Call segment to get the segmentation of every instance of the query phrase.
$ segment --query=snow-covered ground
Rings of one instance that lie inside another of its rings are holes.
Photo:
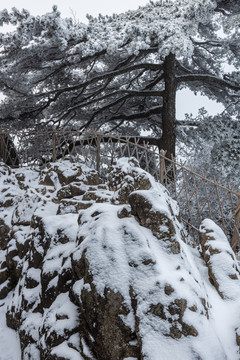
[[[2,300],[0,300],[0,360],[21,360],[21,356],[20,343],[19,338],[16,332],[8,327],[7,328],[5,315],[6,313],[6,309],[9,302],[10,297],[9,295],[6,299]]]

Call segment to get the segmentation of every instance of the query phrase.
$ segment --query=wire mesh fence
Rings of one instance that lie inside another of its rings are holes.
[[[36,166],[43,166],[47,163],[64,157],[69,154],[81,157],[81,161],[92,168],[96,168],[103,180],[107,176],[110,167],[119,157],[136,157],[141,167],[150,173],[167,188],[173,198],[177,200],[180,208],[181,217],[192,237],[197,240],[199,226],[203,219],[210,218],[220,226],[231,241],[233,250],[238,251],[240,243],[239,227],[240,211],[240,192],[233,186],[227,185],[223,186],[214,178],[210,180],[204,172],[198,173],[191,167],[187,168],[183,163],[165,157],[165,152],[158,150],[157,146],[151,145],[147,139],[119,136],[90,131],[47,129],[43,130],[30,130],[11,133],[0,131],[0,157],[4,162],[13,167]]]

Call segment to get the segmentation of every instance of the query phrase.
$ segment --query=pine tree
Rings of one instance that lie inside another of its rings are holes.
[[[236,21],[234,27],[230,20],[237,8],[235,2],[204,0],[163,0],[150,3],[134,11],[95,18],[88,16],[88,24],[79,24],[70,19],[62,19],[56,7],[47,15],[34,17],[24,10],[20,12],[14,8],[10,14],[4,9],[0,14],[0,24],[10,23],[16,25],[15,32],[0,35],[1,52],[0,61],[0,90],[7,96],[0,107],[1,123],[13,121],[14,126],[35,126],[40,124],[57,126],[78,125],[83,129],[89,127],[106,131],[119,131],[129,134],[141,134],[142,130],[152,130],[152,143],[167,151],[167,156],[175,155],[176,127],[183,124],[176,121],[175,108],[177,90],[187,86],[194,91],[200,91],[210,97],[222,102],[227,106],[238,99],[240,88],[236,68],[239,63],[239,50],[237,40],[238,27]],[[225,63],[236,66],[231,74],[224,70]]]

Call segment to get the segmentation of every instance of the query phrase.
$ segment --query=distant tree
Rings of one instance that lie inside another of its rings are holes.
[[[239,185],[240,169],[239,165],[240,153],[240,143],[239,139],[240,129],[240,122],[232,117],[225,113],[214,116],[209,116],[205,110],[201,109],[197,117],[187,116],[185,121],[192,124],[188,126],[179,127],[177,133],[179,153],[188,161],[187,165],[194,164],[195,168],[198,172],[202,171],[211,175],[218,174],[218,178],[219,180],[233,184]]]
[[[116,131],[120,129],[122,133],[140,135],[143,130],[152,130],[152,143],[167,151],[167,156],[175,156],[176,126],[187,125],[176,121],[176,91],[187,86],[194,91],[200,91],[208,96],[222,102],[227,106],[238,99],[240,88],[240,78],[236,69],[239,64],[239,42],[237,38],[237,26],[240,22],[236,14],[240,7],[233,1],[195,0],[163,0],[150,3],[136,10],[113,16],[88,17],[88,25],[77,23],[71,19],[63,19],[55,6],[52,12],[42,16],[33,17],[25,9],[21,12],[13,8],[11,14],[4,10],[0,14],[0,25],[8,23],[16,25],[16,30],[10,33],[0,35],[0,89],[6,97],[0,106],[0,125],[13,120],[14,126],[31,126],[39,124],[62,126],[77,124],[83,129],[88,127],[108,131]],[[231,74],[224,70],[224,62],[236,66]],[[235,15],[234,27],[230,20]]]

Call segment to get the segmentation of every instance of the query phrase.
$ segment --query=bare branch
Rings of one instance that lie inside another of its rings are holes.
[[[205,74],[189,74],[185,75],[181,75],[176,77],[178,83],[185,82],[192,82],[196,81],[205,82],[211,83],[211,85],[219,85],[223,87],[226,87],[230,89],[235,91],[239,91],[240,89],[240,85],[235,84],[229,81],[227,81],[223,79],[213,75]]]
[[[109,121],[107,122],[121,119],[123,119],[126,121],[135,120],[145,118],[147,118],[152,115],[160,114],[162,111],[162,106],[157,106],[155,107],[154,107],[145,112],[135,113],[130,115],[122,114],[115,116],[107,120]]]
[[[115,70],[103,73],[103,74],[96,76],[89,80],[80,84],[73,86],[66,87],[54,90],[49,91],[42,93],[36,94],[36,96],[41,97],[48,95],[55,94],[59,96],[63,93],[68,92],[74,91],[80,89],[85,86],[87,86],[91,84],[105,79],[109,77],[114,77],[137,70],[142,69],[155,71],[159,71],[161,69],[161,65],[157,64],[149,63],[139,63],[119,70]]]

